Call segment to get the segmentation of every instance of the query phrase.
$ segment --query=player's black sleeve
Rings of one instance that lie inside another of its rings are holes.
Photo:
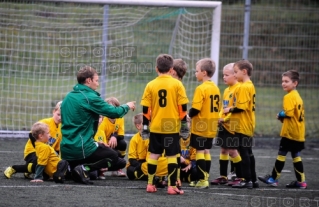
[[[192,108],[189,110],[189,117],[191,118],[197,115],[200,111],[196,109]]]
[[[232,113],[237,113],[245,111],[242,109],[240,109],[236,107],[233,108],[229,111]]]
[[[183,104],[182,107],[182,111],[187,112],[187,104]],[[187,114],[186,114],[181,121],[187,121]]]
[[[149,120],[148,119],[144,114],[147,114],[148,112],[148,107],[147,106],[143,106],[143,110],[142,108],[143,113],[143,125],[149,125]]]

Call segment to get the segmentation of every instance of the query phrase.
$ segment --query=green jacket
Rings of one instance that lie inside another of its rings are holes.
[[[111,118],[122,118],[129,110],[129,106],[125,104],[118,107],[115,107],[107,103],[101,98],[99,93],[87,86],[82,84],[77,84],[70,93],[67,94],[62,103],[61,108],[61,118],[62,124],[61,128],[62,134],[62,140],[60,144],[60,150],[62,159],[67,160],[81,160],[86,158],[92,154],[97,148],[97,144],[93,139],[98,127],[99,115],[102,115]]]

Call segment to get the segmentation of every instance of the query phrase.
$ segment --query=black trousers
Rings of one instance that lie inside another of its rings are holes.
[[[99,144],[99,145],[95,152],[94,152],[88,157],[84,159],[78,160],[66,160],[70,163],[69,164],[72,171],[77,165],[84,165],[89,167],[91,169],[88,171],[100,170],[98,169],[105,168],[113,168],[117,165],[119,157],[118,152],[111,148],[107,147],[103,144]]]

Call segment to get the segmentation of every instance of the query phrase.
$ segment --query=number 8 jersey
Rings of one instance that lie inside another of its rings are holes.
[[[169,75],[161,75],[149,82],[145,88],[140,105],[148,107],[151,109],[150,132],[157,133],[165,134],[169,134],[178,133],[180,128],[179,105],[187,104],[189,101],[187,97],[185,89],[181,81],[173,78]]]
[[[191,133],[200,136],[207,138],[214,138],[217,134],[219,114],[222,106],[222,102],[219,89],[214,82],[210,81],[205,81],[195,89],[194,95],[192,103],[192,108],[199,110],[199,112],[196,116],[192,117],[191,129]]]

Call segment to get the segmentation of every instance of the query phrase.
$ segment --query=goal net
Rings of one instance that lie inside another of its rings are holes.
[[[100,86],[98,90],[103,98],[114,96],[122,103],[133,100],[139,104],[146,83],[156,77],[155,68],[155,58],[162,53],[169,53],[175,58],[181,58],[188,64],[188,70],[183,82],[191,100],[195,88],[198,84],[194,76],[195,64],[200,58],[211,57],[217,64],[217,72],[212,79],[217,82],[218,72],[219,42],[221,6],[221,2],[189,1],[133,1],[73,1],[41,1],[37,2],[23,1],[8,1],[0,3],[0,83],[1,87],[0,98],[1,115],[0,120],[0,129],[2,133],[14,133],[22,131],[28,131],[34,122],[52,116],[52,110],[56,103],[64,98],[76,83],[76,73],[82,65],[90,65],[98,70],[100,77]],[[133,114],[126,115],[126,132],[135,131],[130,121]]]

